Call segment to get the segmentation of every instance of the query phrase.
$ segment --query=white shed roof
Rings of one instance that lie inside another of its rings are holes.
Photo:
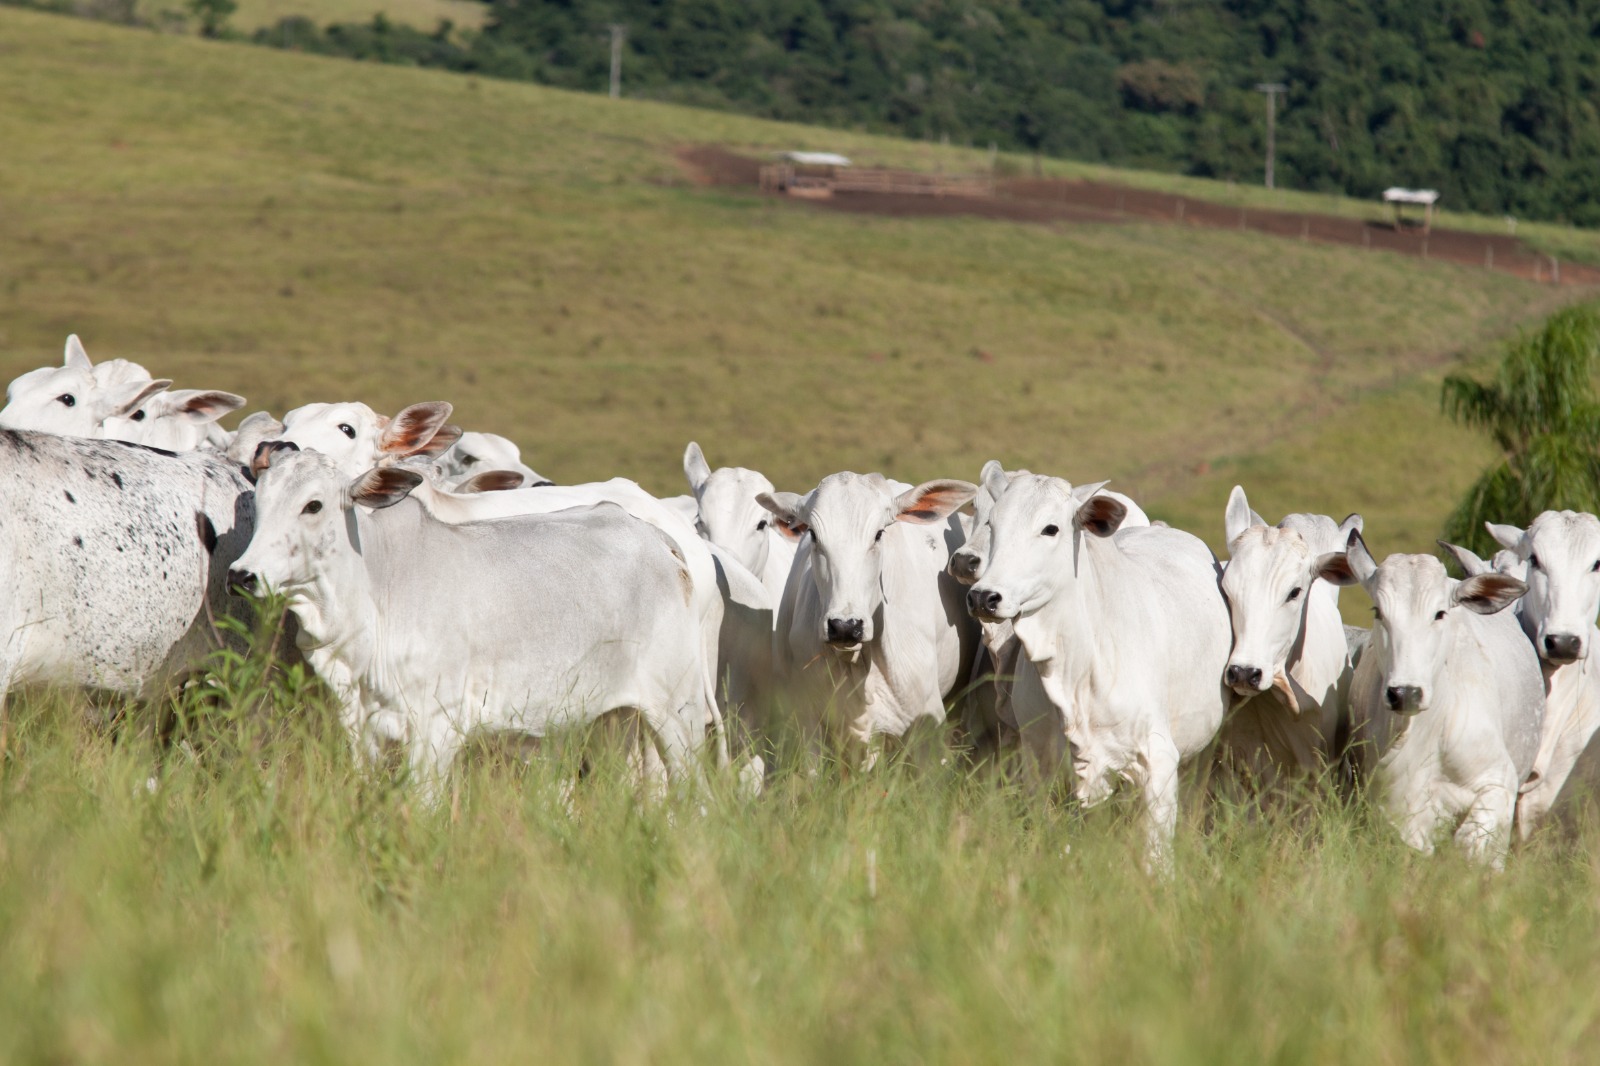
[[[851,165],[851,160],[843,155],[835,153],[807,151],[789,151],[782,153],[781,158],[800,165],[847,167]]]
[[[1400,187],[1392,187],[1385,190],[1382,196],[1384,203],[1404,203],[1430,205],[1436,202],[1440,195],[1436,190],[1426,189],[1408,189]]]

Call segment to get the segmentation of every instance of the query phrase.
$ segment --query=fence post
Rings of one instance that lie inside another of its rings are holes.
[[[1179,198],[1176,203],[1176,218],[1182,220],[1184,216],[1184,203],[1183,199]]]
[[[1492,271],[1494,262],[1493,246],[1486,243],[1485,269]]]
[[[1553,283],[1560,285],[1560,273],[1559,260],[1553,256],[1551,257],[1552,275]]]

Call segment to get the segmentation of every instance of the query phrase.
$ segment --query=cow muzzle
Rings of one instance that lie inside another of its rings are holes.
[[[969,612],[973,617],[983,621],[995,621],[1002,620],[999,613],[1002,608],[1003,598],[1001,592],[974,586],[967,594],[967,604]]]
[[[947,569],[949,576],[960,583],[969,585],[976,581],[983,560],[978,555],[962,551],[958,551],[952,554]]]
[[[258,576],[249,570],[229,569],[227,577],[227,583],[230,591],[240,595],[253,595],[258,591],[259,581]]]
[[[1543,638],[1541,652],[1543,658],[1552,663],[1563,664],[1573,662],[1582,657],[1584,651],[1582,638],[1577,634],[1552,633]]]
[[[1261,668],[1237,664],[1229,664],[1226,669],[1225,676],[1226,683],[1232,690],[1241,695],[1250,695],[1257,694],[1265,690],[1263,683],[1264,674]]]
[[[848,650],[859,646],[864,640],[865,626],[863,620],[859,618],[840,619],[836,618],[828,618],[826,625],[826,641],[832,646]]]
[[[1391,685],[1385,689],[1385,703],[1392,712],[1405,715],[1415,714],[1424,709],[1424,690],[1418,685]]]

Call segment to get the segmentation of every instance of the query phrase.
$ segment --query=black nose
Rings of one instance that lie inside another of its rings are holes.
[[[1391,710],[1400,712],[1417,710],[1420,705],[1422,691],[1420,687],[1409,685],[1389,686],[1385,691],[1386,702]]]
[[[228,587],[238,593],[249,594],[256,592],[257,578],[252,572],[235,569],[230,569],[228,573]]]
[[[970,613],[985,615],[992,615],[997,612],[1002,601],[1002,596],[998,591],[974,588],[968,591],[967,600]]]
[[[980,558],[974,554],[958,551],[952,555],[948,569],[951,577],[959,581],[971,582],[976,578],[981,562]]]
[[[1549,634],[1544,639],[1546,657],[1551,660],[1561,662],[1569,662],[1578,658],[1581,648],[1580,638],[1574,634]]]
[[[864,624],[862,620],[857,618],[847,619],[836,619],[830,618],[827,622],[827,638],[829,643],[836,644],[857,644],[862,642],[864,633]]]
[[[1247,686],[1251,688],[1259,688],[1262,677],[1262,672],[1260,668],[1235,665],[1228,665],[1226,672],[1226,681],[1229,686]]]

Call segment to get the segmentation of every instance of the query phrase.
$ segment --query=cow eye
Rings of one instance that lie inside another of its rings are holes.
[[[1434,617],[1434,621],[1441,621],[1445,618],[1446,614],[1445,610],[1441,610],[1437,611]]]
[[[1042,535],[1052,537],[1057,536],[1059,532],[1059,527],[1054,524],[1049,524],[1042,529]]]
[[[137,411],[131,416],[131,420],[137,422],[142,422],[146,417],[146,411],[142,410]]]
[[[1600,560],[1597,560],[1591,568],[1591,572],[1600,572]]]
[[[76,398],[71,394],[62,394],[56,399],[68,408],[74,407],[76,403]]]
[[[756,526],[756,531],[761,531],[767,528],[768,520],[764,519],[759,520]],[[1600,567],[1600,564],[1596,565]]]
[[[875,544],[881,542],[884,532],[885,531],[881,529],[875,534],[874,541]]]
[[[311,500],[302,508],[302,515],[313,515],[319,513],[324,506],[320,500]]]
[[[1302,587],[1294,587],[1287,596],[1287,602],[1294,602],[1300,597],[1303,591]]]
[[[353,427],[348,424],[339,424],[336,428],[350,439],[356,438],[356,432]]]

